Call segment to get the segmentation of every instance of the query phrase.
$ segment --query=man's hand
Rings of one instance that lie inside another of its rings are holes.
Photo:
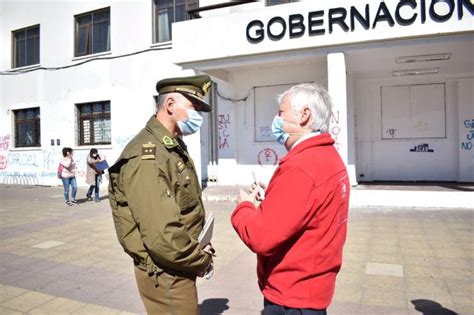
[[[207,244],[202,250],[201,248],[202,251],[211,256],[211,259],[206,269],[198,273],[197,274],[198,277],[206,277],[206,279],[209,279],[211,275],[212,277],[213,271],[213,261],[212,257],[216,257],[215,256],[214,253],[216,252],[215,251],[211,244]]]
[[[215,250],[210,243],[208,244],[203,248],[202,247],[202,251],[203,251],[208,254],[212,256],[214,256]]]
[[[242,189],[240,189],[238,198],[237,199],[237,203],[240,203],[246,201],[254,202],[256,199],[256,198],[258,191],[256,185],[252,185],[250,190],[251,191],[247,192]]]

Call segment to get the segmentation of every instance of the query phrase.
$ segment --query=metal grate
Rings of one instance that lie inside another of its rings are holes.
[[[17,110],[14,111],[15,123],[15,147],[37,147],[41,146],[40,135],[40,107],[36,108],[33,108]]]
[[[111,136],[110,101],[102,101],[93,103],[79,104],[77,105],[78,113],[78,131],[79,145],[88,145],[111,144]]]

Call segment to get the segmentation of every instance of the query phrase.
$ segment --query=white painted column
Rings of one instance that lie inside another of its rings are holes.
[[[474,109],[473,105],[474,95],[474,79],[460,79],[458,85],[458,91],[459,135],[459,176],[458,180],[462,182],[470,182],[474,181]]]
[[[335,146],[347,167],[350,179],[351,185],[356,185],[357,183],[355,173],[354,159],[350,159],[350,153],[354,156],[353,152],[349,152],[349,142],[354,143],[354,139],[348,139],[348,132],[349,128],[353,128],[353,123],[349,124],[348,120],[347,81],[345,57],[343,53],[332,53],[327,55],[328,75],[328,91],[333,101],[333,111],[330,126],[330,132],[335,141]],[[351,150],[354,150],[354,146],[351,146]],[[354,135],[355,131],[350,133]]]

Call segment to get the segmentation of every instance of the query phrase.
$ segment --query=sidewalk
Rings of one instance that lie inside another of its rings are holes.
[[[66,207],[62,200],[62,189],[58,187],[0,187],[0,314],[143,314],[144,310],[135,285],[131,260],[123,251],[117,241],[107,199],[98,203],[85,201],[74,207]],[[338,277],[335,297],[329,309],[329,314],[455,314],[473,314],[474,211],[456,208],[431,210],[399,208],[354,208],[350,210],[348,238],[345,249],[343,267]],[[235,203],[227,202],[206,201],[207,212],[213,212],[216,218],[213,243],[217,250],[216,274],[210,281],[199,279],[198,285],[201,314],[261,314],[262,298],[256,284],[255,257],[240,241],[230,225],[230,215]],[[237,189],[233,188],[223,195],[228,196]],[[85,195],[85,190],[80,188],[79,196]],[[205,195],[212,196],[208,189]]]
[[[395,207],[431,209],[450,208],[474,209],[474,184],[444,183],[415,183],[411,184],[405,183],[365,183],[351,188],[351,207]],[[236,202],[239,189],[248,189],[248,187],[242,186],[221,186],[211,185],[203,189],[203,199],[206,201],[229,202],[235,203]]]

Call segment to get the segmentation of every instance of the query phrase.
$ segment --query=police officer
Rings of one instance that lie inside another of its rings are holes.
[[[205,213],[201,197],[201,190],[193,162],[181,137],[198,131],[202,123],[201,112],[210,112],[212,107],[203,100],[211,85],[211,80],[206,74],[190,77],[165,79],[158,82],[156,86],[159,95],[157,103],[157,113],[150,118],[146,125],[128,144],[117,161],[110,169],[109,198],[118,239],[127,254],[133,258],[138,289],[148,314],[198,314],[196,276],[201,276],[212,268],[212,248],[210,244],[201,249],[197,240],[205,221]]]

